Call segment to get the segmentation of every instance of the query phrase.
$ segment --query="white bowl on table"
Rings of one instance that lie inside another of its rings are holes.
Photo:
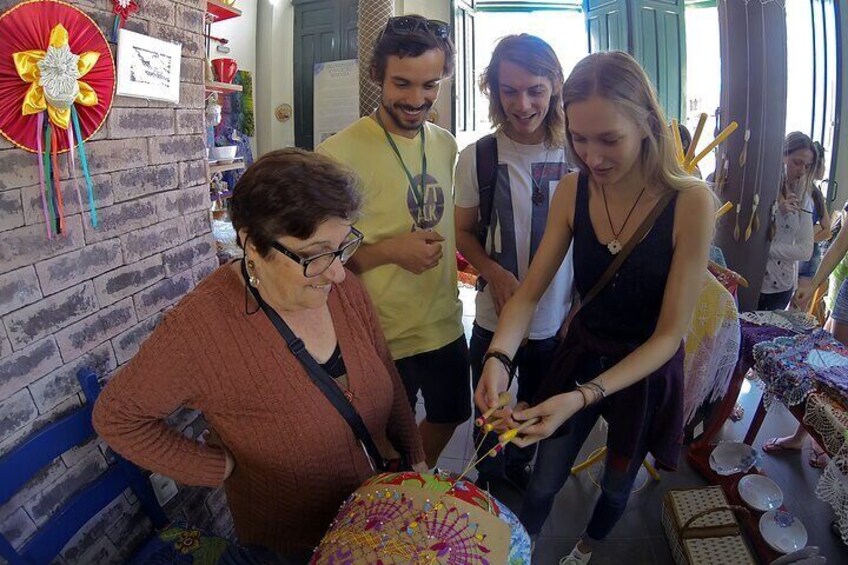
[[[230,163],[235,159],[238,146],[234,145],[228,146],[212,147],[209,154],[210,160],[218,162],[220,164],[226,164]]]

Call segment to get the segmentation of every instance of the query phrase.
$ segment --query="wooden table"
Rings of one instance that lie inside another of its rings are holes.
[[[721,476],[710,468],[709,457],[715,445],[714,441],[734,409],[746,375],[752,367],[752,351],[754,346],[759,343],[756,328],[749,324],[743,323],[740,355],[729,384],[726,394],[705,427],[705,433],[689,446],[687,458],[691,466],[705,478],[709,483],[721,486],[730,503],[747,507],[738,494],[738,483],[745,474],[740,473],[729,476]],[[763,513],[749,509],[750,513],[746,519],[739,518],[749,541],[758,559],[764,563],[769,563],[782,555],[766,544],[759,530],[759,519]],[[758,409],[754,419],[760,416],[758,426],[762,424],[765,410],[761,416]],[[749,473],[764,474],[761,470],[754,468]],[[784,335],[793,334],[787,330]],[[803,410],[799,420],[803,420]],[[750,444],[746,437],[745,443]],[[761,400],[760,408],[763,408]]]

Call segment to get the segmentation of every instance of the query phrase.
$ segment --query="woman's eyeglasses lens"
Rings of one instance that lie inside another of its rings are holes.
[[[322,254],[310,260],[305,269],[305,277],[311,277],[318,276],[327,270],[338,256],[343,265],[350,259],[361,244],[361,236],[354,235],[352,234],[349,240],[343,244],[339,252]]]

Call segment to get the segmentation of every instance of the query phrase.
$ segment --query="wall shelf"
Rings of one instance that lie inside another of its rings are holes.
[[[216,173],[229,171],[234,170],[239,170],[244,169],[244,163],[243,159],[240,159],[228,164],[209,164],[209,174],[210,176]]]
[[[243,89],[241,85],[211,81],[207,81],[205,84],[205,89],[206,93],[211,93],[213,92],[223,94],[228,94],[236,92],[242,92]]]
[[[210,23],[215,23],[229,19],[241,16],[242,12],[238,9],[227,5],[219,0],[207,0],[207,7],[206,11],[210,20]]]

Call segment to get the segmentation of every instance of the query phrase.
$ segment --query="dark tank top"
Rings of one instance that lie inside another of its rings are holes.
[[[598,338],[611,340],[636,346],[647,340],[653,332],[657,324],[673,253],[673,234],[676,195],[655,221],[652,229],[635,247],[608,284],[580,313],[582,325],[590,333]],[[598,239],[593,228],[589,211],[589,176],[580,174],[576,198],[573,239],[575,284],[580,296],[586,296],[615,257]]]

